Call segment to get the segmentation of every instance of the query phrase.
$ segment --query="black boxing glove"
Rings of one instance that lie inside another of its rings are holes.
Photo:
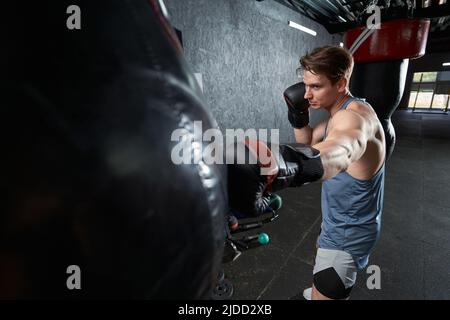
[[[309,114],[308,107],[309,109],[309,104],[308,100],[304,98],[305,92],[305,85],[302,81],[287,88],[284,92],[284,98],[288,107],[288,119],[293,127],[299,129],[304,127],[309,124]]]
[[[246,141],[244,142],[238,142],[227,146],[226,151],[227,155],[228,187],[229,207],[246,215],[255,216],[261,215],[269,210],[270,202],[270,195],[267,188],[276,176],[277,172],[277,163],[270,150],[262,141]]]
[[[280,145],[278,153],[274,152],[272,153],[276,156],[277,162],[278,172],[276,177],[271,184],[271,190],[274,191],[283,189],[289,187],[296,187],[319,180],[323,177],[324,171],[319,151],[308,145],[297,143]]]
[[[233,153],[233,163],[228,165],[228,185],[229,207],[245,214],[256,216],[268,211],[270,203],[270,192],[280,190],[289,187],[298,187],[305,184],[319,180],[323,177],[324,171],[319,151],[310,146],[298,143],[278,145],[272,144],[270,149],[262,141],[247,141],[244,143],[238,143],[231,146],[227,147],[227,155],[232,149]]]

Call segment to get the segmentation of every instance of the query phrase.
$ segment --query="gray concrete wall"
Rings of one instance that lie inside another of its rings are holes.
[[[282,95],[284,89],[298,81],[295,71],[299,64],[299,58],[316,47],[331,44],[338,45],[341,40],[340,35],[330,35],[322,26],[307,18],[272,0],[258,2],[254,0],[165,0],[173,25],[181,31],[186,58],[193,72],[201,74],[205,99],[212,113],[216,118],[221,129],[280,129],[280,142],[294,142],[294,135],[287,119],[287,111]],[[287,26],[288,19],[318,31],[315,37]],[[311,115],[313,120],[324,115],[320,113]]]

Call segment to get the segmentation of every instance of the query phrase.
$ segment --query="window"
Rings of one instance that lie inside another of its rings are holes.
[[[420,74],[422,78],[421,82],[436,82],[437,72],[424,72]]]
[[[424,72],[414,73],[409,103],[409,108],[416,109],[422,109],[434,111],[439,110],[446,112],[449,106],[450,84],[450,71],[446,71],[444,72]]]

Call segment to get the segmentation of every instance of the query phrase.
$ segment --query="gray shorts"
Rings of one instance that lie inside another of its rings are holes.
[[[344,251],[339,250],[318,248],[313,272],[314,278],[314,284],[317,290],[322,294],[333,299],[343,299],[348,298],[351,291],[356,281],[357,272],[357,268],[351,255]]]

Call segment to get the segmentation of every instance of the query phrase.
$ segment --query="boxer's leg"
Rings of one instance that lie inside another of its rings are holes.
[[[351,255],[345,251],[319,248],[316,257],[316,261],[313,272],[314,276],[312,291],[312,300],[321,299],[346,299],[348,298],[356,280],[357,270]]]

